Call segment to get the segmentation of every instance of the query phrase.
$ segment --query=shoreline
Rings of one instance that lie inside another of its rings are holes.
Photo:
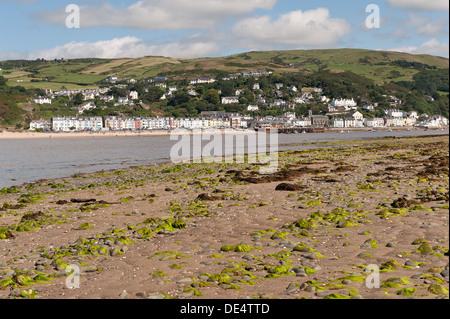
[[[443,133],[442,135],[417,136],[405,137],[377,137],[367,138],[359,140],[339,141],[312,142],[285,144],[290,146],[297,145],[318,145],[319,149],[338,148],[348,147],[357,144],[366,147],[374,143],[381,142],[381,143],[386,142],[392,139],[401,141],[404,140],[425,139],[440,138],[438,137],[449,136]],[[91,172],[79,172],[74,174],[81,177],[95,174],[112,173],[118,171],[130,170],[138,168],[154,166],[154,165],[175,166],[176,164],[170,161],[170,158],[156,163],[150,163],[140,166],[133,165],[125,167],[102,170]],[[19,184],[9,186],[4,188],[8,189],[25,187],[31,185],[38,185],[44,181],[48,182],[49,181],[62,180],[73,177],[68,175],[66,176],[51,178],[43,178],[38,180],[23,182]],[[290,150],[277,150],[278,157],[282,154],[301,151],[297,149]],[[195,161],[191,159],[182,162],[182,165],[192,163]],[[255,155],[246,153],[241,155],[245,157]],[[309,151],[309,148],[306,148],[302,151]],[[207,163],[202,161],[201,165]],[[157,136],[167,136],[165,135],[154,135]]]
[[[177,131],[164,130],[160,131],[123,131],[113,132],[109,131],[101,132],[33,132],[29,131],[19,132],[0,132],[0,140],[41,139],[58,139],[81,138],[91,138],[134,137],[152,137],[169,136]],[[442,129],[436,128],[429,128],[429,129],[413,127],[397,127],[393,128],[384,127],[375,129],[380,132],[387,132],[390,128],[393,132],[414,131],[439,131]],[[349,131],[352,132],[369,132],[373,131],[373,128],[330,128],[325,130],[325,133],[330,132],[334,132],[338,134],[342,131],[346,133]],[[216,131],[222,134],[226,133],[239,134],[248,134],[252,130],[229,130],[217,129]],[[200,130],[188,131],[180,130],[178,131],[184,134],[200,134],[206,131]],[[315,133],[307,133],[311,135]]]

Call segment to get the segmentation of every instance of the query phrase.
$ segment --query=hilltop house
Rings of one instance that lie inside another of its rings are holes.
[[[250,105],[247,107],[247,111],[258,111],[259,109],[259,107],[255,105]]]
[[[223,97],[222,100],[222,104],[238,104],[239,102],[239,97],[237,96],[234,96],[230,97]]]
[[[354,100],[353,98],[351,99],[333,99],[331,105],[332,107],[336,108],[343,107],[348,110],[349,109],[357,106],[357,104]]]
[[[208,84],[213,83],[217,81],[215,78],[196,78],[198,79],[194,79],[190,80],[190,84],[192,85],[203,84]]]
[[[388,116],[386,117],[401,118],[404,116],[404,112],[397,109],[388,109],[390,110],[385,110],[385,114]]]
[[[138,92],[134,91],[131,91],[129,94],[129,98],[132,100],[137,100],[138,98]]]
[[[39,97],[34,99],[34,102],[37,104],[52,104],[52,100],[51,99],[47,97],[43,97],[39,96]]]
[[[84,104],[77,108],[78,110],[78,114],[80,114],[85,113],[83,112],[91,109],[95,109],[96,107],[95,103],[93,102],[89,102],[85,104]]]

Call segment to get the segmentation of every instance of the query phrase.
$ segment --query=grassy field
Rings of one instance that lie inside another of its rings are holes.
[[[221,72],[232,74],[252,70],[270,70],[276,73],[286,73],[316,71],[320,69],[326,69],[338,72],[349,71],[373,80],[378,83],[394,81],[409,81],[419,71],[390,65],[395,60],[404,60],[410,62],[418,62],[441,68],[449,68],[449,60],[441,57],[425,55],[414,55],[397,52],[387,52],[356,49],[336,49],[334,50],[304,50],[282,51],[251,52],[216,58],[178,59],[163,57],[145,57],[133,59],[84,59],[54,62],[50,61],[30,67],[17,68],[12,70],[1,71],[8,80],[8,85],[20,85],[31,88],[43,88],[58,89],[64,86],[68,88],[95,87],[110,75],[139,79],[161,75],[167,75],[174,80],[187,79],[203,76],[214,76]],[[33,78],[44,82],[30,82]],[[18,84],[17,80],[24,81]]]

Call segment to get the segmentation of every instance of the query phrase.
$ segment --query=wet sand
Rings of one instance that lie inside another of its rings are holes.
[[[0,298],[83,299],[222,299],[263,298],[289,299],[302,298],[427,299],[448,298],[449,194],[448,136],[360,142],[356,145],[279,153],[279,171],[272,175],[259,174],[260,165],[243,163],[165,164],[73,176],[65,179],[49,180],[2,190],[0,194],[0,263]],[[68,289],[68,264],[80,268],[79,289]],[[380,288],[369,287],[373,274],[366,271],[369,264],[379,268]]]

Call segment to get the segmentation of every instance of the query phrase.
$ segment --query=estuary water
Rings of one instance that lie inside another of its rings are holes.
[[[171,140],[169,136],[137,137],[121,137],[46,139],[0,140],[0,188],[34,182],[41,179],[63,178],[82,173],[91,173],[135,166],[144,166],[171,161],[171,151],[177,141]],[[349,142],[359,140],[395,137],[406,137],[436,135],[448,135],[450,131],[434,131],[413,130],[413,131],[376,132],[356,131],[343,133],[335,132],[278,135],[278,151],[307,149],[321,147],[320,143],[333,142]]]

